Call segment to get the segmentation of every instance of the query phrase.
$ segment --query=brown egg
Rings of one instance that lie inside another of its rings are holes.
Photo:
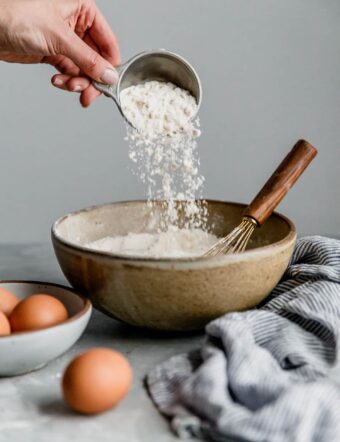
[[[19,303],[19,301],[15,295],[4,288],[0,288],[0,311],[4,313],[8,317],[12,311],[17,304]]]
[[[0,311],[0,337],[3,336],[7,336],[11,334],[10,324],[7,318],[4,313]]]
[[[127,394],[132,382],[132,369],[127,359],[121,354],[115,351],[104,348],[94,348],[83,353],[73,359],[66,369],[63,376],[62,385],[63,397],[67,404],[75,411],[86,414],[94,414],[102,412],[114,406]]]
[[[68,318],[68,313],[63,303],[53,296],[44,294],[36,294],[28,297],[21,301],[13,310],[9,317],[12,332],[30,331],[47,328],[58,324],[64,321]]]

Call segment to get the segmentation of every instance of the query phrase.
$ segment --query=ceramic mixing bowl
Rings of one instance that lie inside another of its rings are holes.
[[[85,329],[90,317],[92,309],[91,303],[86,299],[75,293],[72,289],[55,284],[27,281],[0,281],[0,287],[4,288],[15,294],[17,298],[21,300],[30,295],[40,293],[49,294],[60,300],[65,306],[68,311],[69,317],[65,322],[51,327],[39,330],[27,332],[14,333],[8,336],[0,337],[0,376],[12,376],[26,373],[42,367],[68,350],[79,338]]]
[[[158,259],[121,256],[103,252],[97,252],[84,248],[84,244],[106,236],[123,235],[133,232],[153,232],[157,223],[157,218],[163,209],[160,203],[150,221],[150,209],[144,200],[114,203],[86,209],[67,215],[57,221],[52,228],[52,238],[56,255],[64,274],[75,289],[88,297],[99,310],[132,325],[165,330],[189,330],[200,329],[209,321],[227,312],[244,310],[255,306],[268,295],[281,278],[289,262],[296,239],[296,231],[293,223],[282,215],[273,214],[263,227],[257,229],[250,244],[250,249],[241,254],[228,255],[207,259]],[[222,237],[238,224],[246,206],[242,204],[209,200],[207,204],[209,213],[208,224],[212,232]]]

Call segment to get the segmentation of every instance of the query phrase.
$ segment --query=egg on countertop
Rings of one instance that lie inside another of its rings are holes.
[[[53,296],[44,294],[37,294],[28,296],[17,305],[9,316],[9,321],[11,326],[12,332],[19,332],[37,330],[47,328],[63,322],[68,318],[68,313],[63,303]]]
[[[10,314],[19,302],[18,298],[12,293],[6,289],[0,287],[0,311],[2,312],[7,316],[11,315]]]
[[[132,382],[132,369],[127,359],[121,354],[110,349],[102,348],[94,348],[81,354],[71,361],[64,373],[62,381],[62,391],[65,402],[75,411],[86,414],[96,414],[104,411],[114,406],[127,394]]]
[[[0,311],[0,337],[2,336],[6,336],[10,335],[11,331],[10,324],[7,318],[4,313]]]

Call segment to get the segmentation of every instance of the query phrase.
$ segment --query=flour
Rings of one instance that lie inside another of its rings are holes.
[[[140,180],[145,184],[150,212],[150,225],[154,224],[157,233],[130,233],[124,236],[106,237],[84,245],[91,249],[122,255],[158,258],[172,258],[197,257],[202,255],[218,240],[215,236],[205,231],[207,216],[207,208],[205,202],[200,200],[204,178],[199,172],[199,160],[197,152],[197,139],[200,135],[199,121],[197,117],[198,106],[194,98],[189,92],[179,88],[175,84],[150,81],[123,89],[120,95],[120,100],[123,113],[131,125],[127,125],[127,140],[129,144],[129,155],[135,166],[135,172]],[[161,201],[162,210],[156,209],[155,200]]]
[[[188,92],[170,83],[164,83],[156,81],[151,81],[127,88],[121,92],[120,99],[123,112],[133,127],[127,126],[127,139],[130,149],[129,154],[130,158],[135,164],[135,172],[140,180],[146,185],[147,198],[151,207],[154,200],[162,200],[166,210],[160,221],[159,231],[167,230],[169,226],[178,226],[181,211],[185,219],[184,228],[204,228],[206,220],[206,206],[204,202],[196,202],[196,198],[200,198],[205,177],[199,174],[199,160],[197,152],[197,139],[201,133],[199,126],[199,120],[196,116],[198,107],[194,97]],[[178,201],[186,201],[186,204],[176,203]]]
[[[153,234],[149,233],[130,233],[126,236],[106,237],[87,244],[84,246],[90,249],[107,252],[120,255],[126,255],[140,257],[163,258],[181,258],[198,257],[202,255],[217,241],[217,237],[200,229],[177,229],[172,227],[168,231]]]
[[[129,87],[123,90],[120,95],[121,106],[123,113],[132,125],[142,137],[143,140],[147,140],[154,139],[159,136],[166,137],[173,137],[183,132],[193,138],[197,137],[201,134],[199,130],[191,120],[197,113],[197,105],[195,99],[189,92],[178,87],[171,83],[155,81],[149,81],[144,83]]]

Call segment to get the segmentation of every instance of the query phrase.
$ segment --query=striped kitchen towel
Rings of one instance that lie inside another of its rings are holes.
[[[256,309],[244,312],[227,314],[206,326],[207,339],[200,350],[174,357],[153,369],[147,377],[147,385],[152,399],[161,412],[170,418],[173,429],[177,435],[183,438],[195,436],[214,441],[287,442],[340,442],[340,365],[338,360],[340,323],[340,241],[318,236],[309,236],[298,241],[290,264],[282,280],[263,304]],[[338,382],[335,376],[338,370]]]

